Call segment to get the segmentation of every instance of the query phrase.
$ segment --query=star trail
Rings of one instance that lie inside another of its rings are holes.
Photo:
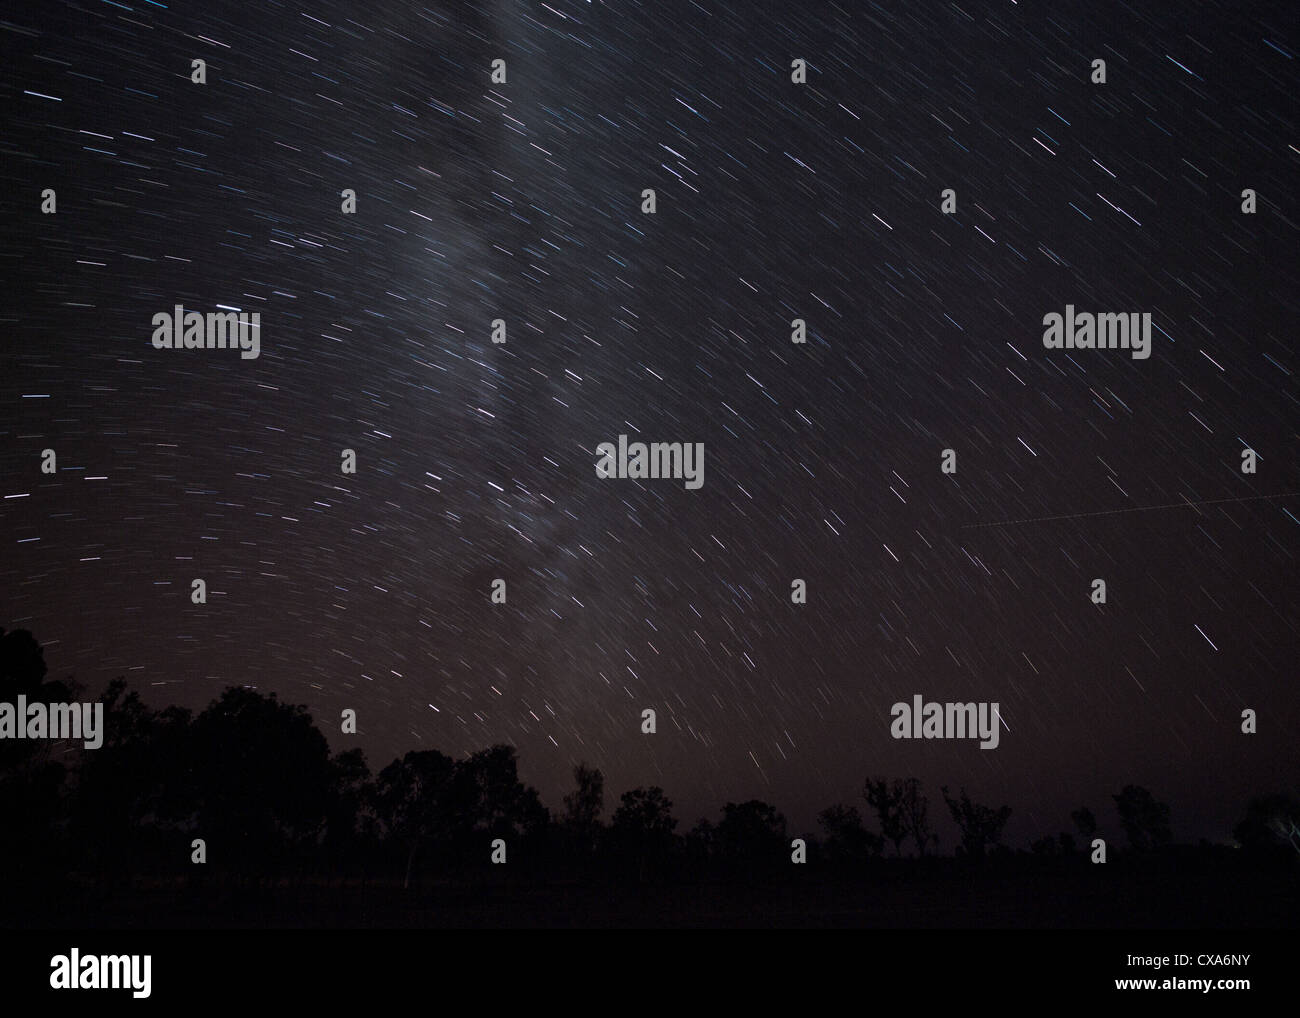
[[[1245,799],[1297,775],[1297,491],[1297,26],[1286,6],[1207,4],[1186,12],[1119,4],[681,2],[182,4],[87,1],[10,10],[3,21],[5,350],[0,371],[0,623],[35,633],[54,677],[74,676],[93,696],[121,675],[152,704],[201,708],[231,684],[306,704],[336,751],[360,745],[376,767],[414,748],[461,756],[501,741],[519,748],[520,774],[556,809],[580,760],[602,769],[610,792],[658,784],[686,826],[727,800],[763,798],[806,826],[824,806],[858,798],[867,774],[910,776],[1015,806],[1007,840],[1022,845],[1132,781],[1168,800],[1179,835],[1224,840]],[[996,751],[967,740],[894,740],[889,710],[914,698],[1000,704]],[[256,358],[225,349],[155,348],[153,317],[176,309],[260,317]],[[1047,348],[1044,316],[1079,312],[1149,315],[1150,350]],[[596,468],[620,439],[701,447],[702,485]],[[338,731],[342,710],[357,711],[357,735]]]

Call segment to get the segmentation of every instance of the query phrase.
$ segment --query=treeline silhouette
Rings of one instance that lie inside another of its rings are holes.
[[[820,812],[817,833],[794,832],[773,805],[757,800],[725,804],[716,822],[705,819],[681,833],[670,801],[659,786],[625,791],[608,812],[602,773],[581,763],[559,813],[548,811],[535,789],[519,781],[515,748],[498,744],[457,761],[435,750],[411,751],[373,773],[360,748],[334,754],[306,711],[249,688],[230,687],[198,715],[176,705],[153,711],[119,678],[99,698],[105,705],[103,745],[94,751],[48,740],[0,739],[0,861],[11,891],[26,884],[34,894],[54,880],[118,887],[151,880],[244,884],[349,882],[407,888],[442,881],[489,879],[497,869],[553,881],[607,877],[631,883],[692,877],[759,882],[789,878],[795,837],[803,839],[808,866],[845,876],[877,873],[908,855],[919,865],[993,868],[1054,862],[1086,867],[1095,837],[1105,837],[1109,854],[1173,853],[1169,808],[1144,788],[1129,785],[1113,797],[1125,844],[1104,833],[1089,808],[1072,813],[1073,832],[1050,833],[1017,852],[1001,843],[1011,809],[975,803],[963,789],[942,788],[942,801],[961,835],[952,855],[940,861],[926,796],[918,779],[869,778],[860,804],[837,803]],[[1300,855],[1300,798],[1281,793],[1252,799],[1232,832],[1238,848],[1202,844],[1199,851],[1238,852],[1256,865],[1276,864],[1293,870]],[[84,698],[74,682],[48,681],[42,648],[28,631],[0,632],[0,702],[78,702]],[[504,840],[508,866],[491,866],[491,842]],[[203,839],[205,865],[193,863],[194,839]]]

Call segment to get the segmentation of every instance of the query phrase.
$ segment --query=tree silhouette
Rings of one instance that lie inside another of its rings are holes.
[[[916,845],[919,855],[923,857],[932,837],[928,825],[928,798],[921,793],[921,782],[917,778],[897,779],[889,786],[883,778],[867,780],[862,796],[876,813],[883,837],[894,843],[897,855],[901,855],[901,843],[910,836]]]
[[[903,781],[903,792],[901,802],[902,815],[908,832],[917,846],[919,856],[924,857],[926,853],[926,848],[932,836],[929,830],[927,817],[928,809],[928,798],[921,793],[921,782],[913,777]]]
[[[957,800],[950,796],[947,786],[943,786],[941,792],[952,816],[961,831],[961,847],[967,857],[982,860],[987,846],[999,844],[1002,831],[1012,812],[1008,805],[995,810],[972,801],[963,787]]]
[[[28,761],[21,767],[0,774],[0,815],[3,819],[3,833],[0,837],[0,872],[6,873],[6,886],[11,888],[15,873],[29,879],[39,873],[43,874],[55,865],[62,832],[64,813],[64,789],[66,770],[62,764],[39,757]]]
[[[1166,845],[1172,840],[1168,806],[1156,800],[1150,791],[1141,786],[1127,785],[1120,794],[1113,797],[1121,823],[1131,847],[1138,851],[1146,851]]]
[[[1254,854],[1277,857],[1293,857],[1300,852],[1300,801],[1286,793],[1252,798],[1247,804],[1246,815],[1233,829],[1233,836],[1244,849]]]
[[[562,883],[567,897],[571,875],[623,870],[644,880],[650,872],[707,878],[706,893],[730,894],[718,885],[740,877],[756,890],[790,872],[786,821],[773,805],[757,800],[726,804],[716,826],[705,819],[679,840],[670,802],[659,787],[633,789],[622,796],[608,827],[601,827],[605,783],[599,770],[581,762],[573,769],[574,787],[564,798],[563,835],[559,839],[536,790],[520,782],[515,748],[498,744],[457,761],[434,750],[406,753],[372,777],[363,752],[355,747],[334,756],[306,710],[250,688],[230,687],[197,716],[176,705],[153,711],[119,678],[102,692],[105,720],[102,747],[92,751],[53,740],[0,740],[0,872],[19,875],[0,896],[0,914],[30,886],[33,902],[78,902],[93,887],[104,901],[131,901],[184,874],[190,884],[175,900],[199,903],[205,887],[225,903],[233,886],[296,872],[300,878],[392,874],[408,889],[430,870],[442,878],[430,894],[440,901],[473,900],[464,890],[487,880],[509,894],[517,866],[504,870],[488,866],[488,838],[511,838],[511,863],[549,862],[549,873],[563,872],[562,859],[579,859]],[[933,842],[920,780],[874,778],[865,783],[862,796],[877,816],[883,836],[867,831],[858,808],[840,803],[817,816],[825,840],[807,838],[811,859],[840,867],[837,883],[892,841],[897,856],[909,838],[924,857]],[[1243,880],[1272,878],[1260,861],[1300,859],[1300,798],[1278,794],[1252,798],[1234,832],[1240,853],[1206,843],[1166,858],[1193,875],[1212,862]],[[0,696],[24,695],[34,702],[75,702],[76,684],[50,682],[41,649],[29,632],[0,633]],[[1012,855],[999,844],[1012,810],[973,803],[963,787],[955,796],[943,785],[944,802],[961,832],[958,856]],[[1148,851],[1172,841],[1168,808],[1144,788],[1130,784],[1112,798],[1133,851]],[[1078,874],[1071,834],[1034,840],[1031,873]],[[1099,829],[1090,809],[1072,812],[1074,827],[1089,841]],[[197,836],[207,841],[209,867],[190,866],[189,841]],[[916,879],[942,874],[940,865],[917,866]],[[530,882],[532,894],[553,893]],[[1168,900],[1172,915],[1184,904]]]
[[[230,687],[195,719],[188,732],[191,766],[186,778],[197,805],[196,835],[206,840],[211,858],[243,870],[276,869],[316,846],[325,826],[331,776],[329,746],[303,706],[280,703],[275,694],[264,695],[252,689]]]
[[[42,687],[48,670],[43,655],[43,648],[28,630],[7,631],[0,627],[0,702],[14,702],[17,695],[40,698],[45,691]]]
[[[610,845],[629,862],[635,862],[640,879],[644,879],[651,864],[661,864],[671,852],[677,821],[672,815],[672,804],[659,786],[648,787],[638,787],[622,794],[619,807],[612,816],[609,834]]]
[[[355,861],[378,836],[375,802],[376,790],[362,749],[354,748],[334,756],[330,762],[330,794],[328,799],[325,836],[322,846],[324,854],[335,868]]]
[[[588,768],[583,761],[572,769],[577,789],[564,797],[565,810],[564,825],[572,843],[584,855],[589,854],[594,850],[600,830],[599,818],[603,809],[604,791],[604,777],[599,769]]]
[[[65,788],[68,768],[62,762],[51,759],[54,740],[44,739],[0,738],[0,815],[3,826],[0,836],[0,865],[8,872],[46,872],[57,865],[57,855],[66,823]],[[47,671],[42,648],[28,630],[5,631],[0,627],[0,702],[17,706],[20,695],[30,703],[64,703],[74,701],[77,687],[72,682],[46,681]],[[25,725],[26,717],[14,717],[17,724]]]
[[[659,786],[641,787],[622,793],[620,805],[613,815],[611,828],[621,833],[633,835],[643,841],[662,841],[671,837],[678,823],[671,815],[672,804]]]
[[[875,812],[883,839],[894,843],[897,856],[901,856],[901,844],[907,838],[909,831],[903,808],[904,789],[902,780],[895,779],[891,787],[884,778],[867,779],[864,786],[863,797],[870,807]]]
[[[717,855],[717,830],[715,825],[706,818],[701,818],[693,828],[686,834],[684,839],[686,853],[691,862],[698,866],[706,864]]]
[[[818,821],[825,834],[825,849],[828,860],[834,863],[857,863],[879,854],[883,845],[883,840],[880,836],[866,830],[859,812],[855,807],[838,804],[824,810],[819,814]]]
[[[24,696],[28,703],[65,703],[73,700],[77,688],[72,683],[46,679],[48,670],[43,656],[43,649],[28,630],[7,631],[0,627],[0,702],[17,706],[19,696]],[[43,765],[48,758],[51,742],[44,739],[0,739],[0,773],[16,770],[32,763]],[[25,725],[26,718],[17,718],[17,723]]]
[[[132,866],[166,870],[175,869],[176,850],[163,847],[180,841],[181,827],[191,825],[197,808],[190,776],[193,765],[188,736],[190,712],[175,706],[161,712],[151,711],[120,677],[111,681],[103,694],[105,729],[102,747],[82,753],[72,819],[72,836],[87,848],[86,862],[106,879],[128,883]],[[174,860],[170,866],[165,861],[169,853]]]
[[[542,804],[536,789],[524,785],[518,778],[517,750],[513,746],[499,744],[473,754],[457,764],[452,787],[453,813],[460,833],[472,835],[472,852],[478,853],[483,837],[509,839],[540,834],[550,822],[549,813]]]
[[[375,797],[387,840],[404,848],[403,889],[409,889],[417,856],[423,846],[446,845],[451,833],[450,797],[455,764],[451,758],[433,750],[409,752],[383,769],[377,777]]]
[[[734,860],[768,865],[785,858],[788,848],[785,817],[771,805],[759,800],[751,800],[738,804],[729,802],[724,806],[722,819],[717,829],[719,847],[724,857]]]
[[[1092,811],[1086,807],[1081,807],[1071,813],[1071,818],[1084,841],[1091,842],[1098,830],[1098,823]]]

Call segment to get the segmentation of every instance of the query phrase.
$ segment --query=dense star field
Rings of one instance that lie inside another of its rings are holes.
[[[857,801],[868,774],[921,778],[945,851],[954,844],[938,786],[1011,807],[1010,845],[1069,827],[1069,811],[1087,804],[1114,830],[1110,795],[1136,782],[1169,803],[1177,837],[1225,840],[1248,796],[1293,788],[1300,765],[1297,394],[1297,25],[1288,5],[664,2],[195,4],[89,1],[9,10],[2,28],[4,349],[0,379],[0,626],[33,631],[54,677],[75,676],[91,698],[121,674],[152,703],[202,707],[233,683],[306,704],[336,751],[359,744],[375,768],[412,748],[462,755],[501,741],[519,747],[520,774],[556,809],[580,760],[605,772],[608,804],[631,786],[662,785],[684,828],[729,800],[766,799],[804,828],[830,803]],[[891,739],[891,705],[914,697],[1000,704],[1000,744]],[[153,347],[153,316],[174,309],[260,312],[260,355]],[[1078,312],[1151,313],[1150,358],[1119,350],[1045,350],[1044,315]],[[703,484],[596,476],[597,445],[629,441],[703,443]],[[358,735],[339,732],[345,708],[357,710]],[[642,710],[657,711],[658,732],[641,734]]]

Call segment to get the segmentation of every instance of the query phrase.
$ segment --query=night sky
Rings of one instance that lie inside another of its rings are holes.
[[[1069,810],[1088,804],[1119,838],[1109,796],[1136,782],[1171,804],[1175,837],[1224,840],[1251,795],[1295,788],[1300,769],[1297,378],[1297,28],[1292,5],[915,2],[229,3],[84,2],[9,9],[2,29],[4,342],[0,360],[0,626],[32,630],[55,677],[75,676],[93,696],[122,674],[153,704],[201,708],[231,683],[307,704],[336,751],[360,744],[376,769],[411,748],[461,755],[503,741],[519,747],[521,774],[557,810],[579,759],[605,771],[607,811],[626,788],[662,785],[684,829],[730,800],[767,799],[805,830],[828,804],[855,801],[868,774],[923,779],[945,852],[955,841],[938,786],[1013,808],[1009,844],[1069,828]],[[919,693],[929,700],[998,701],[1005,725],[999,745],[890,739],[890,707]],[[153,349],[151,318],[176,306],[261,313],[260,353]],[[1070,304],[1085,312],[1151,312],[1153,352],[1043,349],[1043,316]],[[597,444],[702,441],[705,484],[596,477]],[[359,735],[339,734],[342,709],[358,710]],[[1258,735],[1240,733],[1242,709],[1258,712]],[[644,708],[658,711],[658,734],[640,734]],[[208,604],[191,604],[193,578],[207,580]],[[793,579],[808,581],[808,604],[791,603]],[[505,606],[488,598],[496,577],[508,582]],[[40,473],[43,449],[56,450],[57,474]],[[1094,577],[1107,581],[1107,604],[1090,601]],[[793,59],[807,60],[807,84],[791,82]]]

